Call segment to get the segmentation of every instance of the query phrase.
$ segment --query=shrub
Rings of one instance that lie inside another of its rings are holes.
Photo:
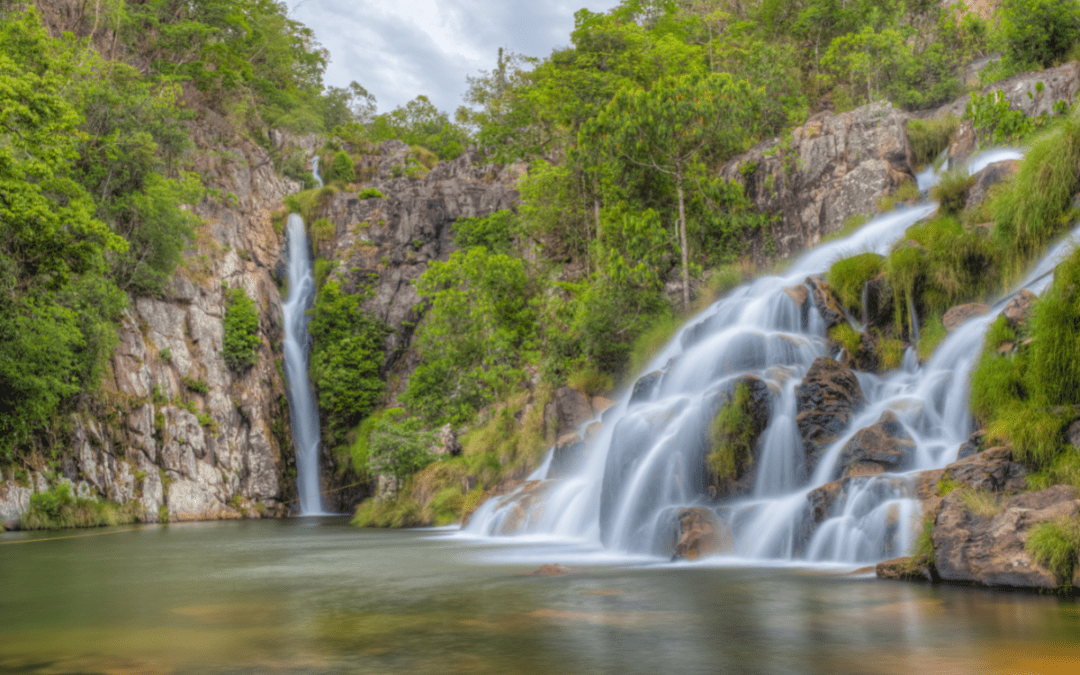
[[[1006,53],[1009,60],[1025,67],[1050,67],[1064,57],[1080,38],[1080,4],[1074,0],[1008,0],[1005,4],[1003,13],[1005,18],[1004,33],[1008,48]]]
[[[1080,519],[1063,517],[1055,521],[1041,523],[1032,528],[1025,545],[1026,550],[1041,564],[1054,573],[1060,586],[1064,588],[1071,587],[1080,551]]]
[[[329,166],[326,169],[324,177],[327,182],[334,181],[339,181],[345,183],[352,183],[355,179],[355,166],[351,157],[343,150],[338,150],[334,155]]]
[[[567,381],[568,386],[578,390],[591,397],[611,391],[614,385],[613,379],[610,374],[603,373],[593,366],[584,366],[570,374]]]
[[[142,505],[136,500],[123,505],[96,499],[78,498],[72,495],[68,484],[61,484],[45,492],[41,492],[31,495],[29,507],[20,518],[20,529],[30,530],[57,529],[125,524],[140,521],[142,514]]]
[[[375,424],[369,440],[369,449],[370,463],[372,470],[378,473],[394,476],[401,483],[408,477],[430,464],[435,458],[431,450],[435,442],[433,433],[422,431],[422,422],[416,418],[403,418],[404,410],[394,409],[386,412]]]
[[[453,224],[455,244],[461,249],[467,249],[476,246],[481,246],[494,253],[509,253],[512,245],[513,235],[517,225],[517,216],[510,210],[499,210],[486,217],[478,218],[459,218]]]
[[[885,258],[875,253],[869,252],[840,260],[833,264],[828,273],[827,280],[829,286],[833,288],[841,301],[848,310],[856,314],[861,313],[863,289],[866,283],[880,274],[883,268]]]
[[[358,506],[352,522],[353,526],[364,527],[395,528],[424,526],[430,524],[424,521],[419,503],[414,499],[406,494],[404,489],[400,489],[398,498],[393,500],[387,499],[380,500],[370,499],[366,500]]]
[[[974,176],[969,176],[966,169],[962,168],[957,170],[946,172],[935,187],[931,191],[931,197],[939,202],[941,216],[956,216],[965,208],[968,192],[974,183]]]
[[[367,187],[360,191],[357,196],[358,199],[362,200],[374,198],[385,199],[385,195],[378,189],[374,187]]]
[[[960,124],[960,119],[954,115],[948,115],[938,119],[919,120],[915,119],[909,121],[907,125],[907,135],[912,147],[915,161],[918,166],[930,164],[947,148],[953,135],[958,131]]]
[[[187,389],[195,393],[202,395],[206,395],[208,392],[208,384],[203,378],[196,379],[184,376],[182,380]]]
[[[227,292],[224,326],[223,353],[226,365],[235,372],[241,373],[252,367],[257,361],[257,349],[260,343],[258,335],[259,319],[256,304],[242,287]]]

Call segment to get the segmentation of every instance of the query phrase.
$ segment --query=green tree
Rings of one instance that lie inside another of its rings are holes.
[[[435,458],[431,449],[435,442],[434,435],[423,431],[421,421],[416,418],[405,418],[403,409],[392,409],[386,411],[375,424],[368,442],[370,464],[373,472],[394,476],[399,482],[430,464]]]
[[[1002,9],[1005,20],[1004,31],[1008,47],[1007,56],[1017,67],[1050,67],[1063,58],[1080,38],[1080,3],[1076,0],[1008,0]]]
[[[223,356],[227,366],[237,372],[245,372],[257,363],[257,349],[261,343],[258,333],[259,321],[257,305],[242,287],[229,290],[226,297],[226,312],[224,320]]]
[[[757,111],[763,94],[761,89],[723,73],[701,77],[692,75],[662,78],[650,89],[621,90],[597,117],[583,128],[578,140],[582,146],[601,145],[610,154],[646,170],[668,176],[674,180],[678,202],[678,234],[681,245],[684,308],[689,308],[689,270],[686,226],[685,185],[698,171],[699,158],[706,153],[724,159],[745,148],[757,135]]]

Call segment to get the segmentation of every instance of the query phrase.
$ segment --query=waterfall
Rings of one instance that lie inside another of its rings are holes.
[[[301,515],[319,515],[324,513],[320,494],[319,465],[320,426],[316,404],[308,376],[308,346],[309,342],[307,309],[315,296],[315,286],[307,244],[307,237],[304,222],[298,214],[290,214],[287,223],[289,258],[288,279],[289,292],[283,308],[285,330],[284,359],[288,385],[291,424],[296,455],[297,483]],[[313,162],[313,167],[317,172],[317,157]]]
[[[880,215],[851,236],[810,250],[782,276],[759,278],[738,288],[689,321],[645,370],[661,374],[649,393],[627,391],[604,416],[604,428],[594,435],[576,473],[545,485],[542,508],[522,519],[516,492],[487,502],[474,514],[464,532],[471,535],[527,534],[580,542],[627,554],[670,555],[674,516],[684,506],[711,507],[733,530],[735,559],[827,563],[868,564],[909,551],[921,513],[915,489],[916,473],[949,465],[972,430],[968,398],[970,375],[981,353],[985,330],[1004,307],[1007,297],[988,314],[968,321],[945,338],[930,361],[920,365],[910,348],[899,370],[883,374],[855,373],[866,401],[812,466],[808,466],[796,421],[797,387],[816,357],[830,355],[823,322],[812,302],[799,308],[792,297],[807,277],[824,274],[837,259],[868,251],[885,254],[910,226],[935,212],[936,204],[929,203]],[[770,414],[749,485],[741,497],[717,504],[705,498],[704,465],[708,425],[736,382],[750,375],[767,384]],[[876,423],[888,411],[913,441],[913,448],[896,471],[840,479],[842,448],[859,431]],[[1039,292],[1050,282],[1047,273],[1074,245],[1071,239],[1055,246],[1019,287]],[[831,483],[838,493],[826,514],[812,512],[810,492]],[[1019,157],[1015,151],[992,151],[972,158],[968,171],[977,170],[990,162]],[[544,478],[541,469],[529,478]]]
[[[319,187],[323,187],[324,184],[319,171],[319,157],[317,154],[312,157],[311,163],[312,167],[312,174]]]

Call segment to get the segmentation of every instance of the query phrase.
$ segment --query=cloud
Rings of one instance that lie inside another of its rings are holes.
[[[332,86],[344,86],[356,79],[377,97],[380,111],[388,111],[422,94],[428,96],[437,107],[451,113],[458,107],[467,88],[466,76],[494,68],[498,47],[530,56],[547,56],[554,48],[568,45],[574,15],[582,1],[555,0],[547,3],[542,0],[394,0],[388,2],[350,2],[346,0],[288,0],[292,18],[307,24],[331,55],[325,81]],[[605,11],[618,4],[617,0],[593,0],[585,4],[593,11]]]

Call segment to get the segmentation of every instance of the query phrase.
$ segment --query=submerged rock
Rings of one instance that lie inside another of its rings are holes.
[[[529,576],[538,577],[549,577],[564,576],[579,573],[574,569],[557,563],[555,564],[545,564],[533,572],[529,573]]]
[[[1076,487],[1059,485],[1041,491],[1026,493],[1003,499],[992,514],[971,512],[964,501],[964,491],[956,490],[945,497],[931,534],[937,571],[941,579],[948,581],[970,582],[983,585],[1050,589],[1058,587],[1059,583],[1052,571],[1045,568],[1026,550],[1025,545],[1032,528],[1039,524],[1063,518],[1076,518],[1080,512],[1080,503]]]
[[[892,411],[885,411],[875,424],[860,430],[847,442],[841,452],[838,463],[844,477],[876,474],[897,471],[910,462],[915,448],[913,439]]]
[[[808,472],[812,473],[825,449],[838,439],[839,435],[847,426],[853,414],[866,403],[857,379],[851,369],[828,357],[817,357],[796,389],[797,405],[797,425],[804,444],[805,454],[805,464]]]
[[[730,528],[709,509],[700,507],[688,507],[678,511],[678,521],[677,540],[674,550],[673,559],[682,559],[694,561],[704,557],[731,552],[734,546],[734,541]]]
[[[933,565],[926,556],[906,556],[883,561],[877,564],[875,570],[876,576],[881,579],[926,582],[934,582],[936,578]]]

